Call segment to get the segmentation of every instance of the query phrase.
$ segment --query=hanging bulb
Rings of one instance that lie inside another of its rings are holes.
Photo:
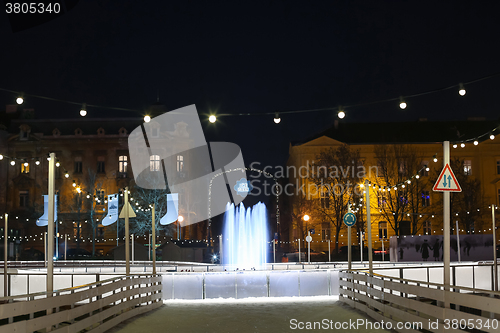
[[[35,162],[35,163],[37,166],[40,165],[40,160],[37,159]]]
[[[281,119],[279,116],[279,114],[277,111],[275,114],[274,121],[276,124],[280,123]]]
[[[65,174],[65,178],[69,178],[69,174],[67,171]]]
[[[86,103],[84,103],[83,102],[82,107],[80,111],[80,115],[83,117],[85,117],[87,114],[86,107]]]
[[[12,159],[10,163],[13,167],[15,165],[15,161],[13,160]]]
[[[491,140],[494,140],[495,136],[496,135],[491,134],[490,137]]]
[[[210,115],[209,118],[209,122],[211,123],[215,123],[216,119],[216,116],[214,115]]]
[[[459,90],[458,92],[460,96],[464,96],[466,93],[466,91],[464,87],[463,83],[459,83]]]
[[[463,148],[465,147],[465,143],[461,143],[460,147],[461,145],[461,148]]]
[[[72,185],[74,187],[76,187],[76,183],[74,179]]]
[[[29,163],[26,161],[22,164],[26,167],[28,167]]]
[[[453,148],[457,148],[458,145],[457,144],[453,144]]]
[[[59,167],[60,165],[60,164],[59,160],[57,160],[55,165],[57,166],[55,167]]]
[[[403,97],[404,96],[400,96],[400,103],[399,105],[401,109],[405,109],[407,106],[407,105]]]
[[[437,154],[434,154],[433,159],[434,162],[437,162],[438,161]]]
[[[23,94],[21,94],[17,97],[16,102],[18,105],[24,104],[23,103],[24,101]]]
[[[338,109],[338,117],[339,119],[343,119],[345,116],[345,112],[341,106],[339,106]]]
[[[476,146],[477,146],[479,142],[476,140],[474,142],[475,147]]]
[[[429,172],[430,170],[430,168],[426,166],[425,170],[427,171],[425,172]]]
[[[151,117],[149,115],[145,115],[147,116],[144,116],[144,122],[149,123],[151,121]]]
[[[415,176],[417,180],[418,179],[421,177],[418,175]]]

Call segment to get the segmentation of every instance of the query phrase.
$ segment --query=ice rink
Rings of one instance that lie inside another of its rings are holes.
[[[366,329],[366,326],[353,328],[346,327],[347,323],[359,320],[370,321],[365,315],[339,302],[337,297],[301,297],[261,298],[233,300],[166,301],[164,306],[152,312],[125,322],[109,331],[115,333],[160,332],[264,332],[319,331],[355,332],[389,332],[381,329]],[[316,328],[307,329],[308,322],[312,325],[318,321]],[[344,323],[344,328],[338,327]]]

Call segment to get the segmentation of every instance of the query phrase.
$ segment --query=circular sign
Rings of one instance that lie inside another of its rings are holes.
[[[309,234],[306,238],[307,243],[308,242],[311,242],[312,240],[312,238]]]
[[[356,217],[353,213],[349,212],[344,215],[343,220],[344,224],[349,227],[353,226],[356,222]]]

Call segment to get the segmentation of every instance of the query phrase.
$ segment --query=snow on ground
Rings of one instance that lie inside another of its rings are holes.
[[[205,333],[215,332],[219,333],[230,332],[275,332],[314,331],[321,332],[325,331],[350,332],[389,332],[381,329],[365,329],[365,326],[356,328],[335,328],[335,324],[354,322],[358,320],[370,320],[363,314],[338,301],[338,297],[295,297],[205,300],[172,300],[164,301],[164,306],[154,311],[127,321],[108,332],[119,333],[164,332],[188,332]],[[318,321],[316,328],[307,329],[307,321],[312,325]]]

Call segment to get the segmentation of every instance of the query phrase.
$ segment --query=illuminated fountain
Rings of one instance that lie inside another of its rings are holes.
[[[266,207],[263,203],[260,202],[252,207],[245,208],[242,202],[237,208],[232,204],[227,204],[224,220],[223,230],[222,263],[228,266],[232,269],[249,269],[262,267],[266,262],[266,254],[268,233]]]

